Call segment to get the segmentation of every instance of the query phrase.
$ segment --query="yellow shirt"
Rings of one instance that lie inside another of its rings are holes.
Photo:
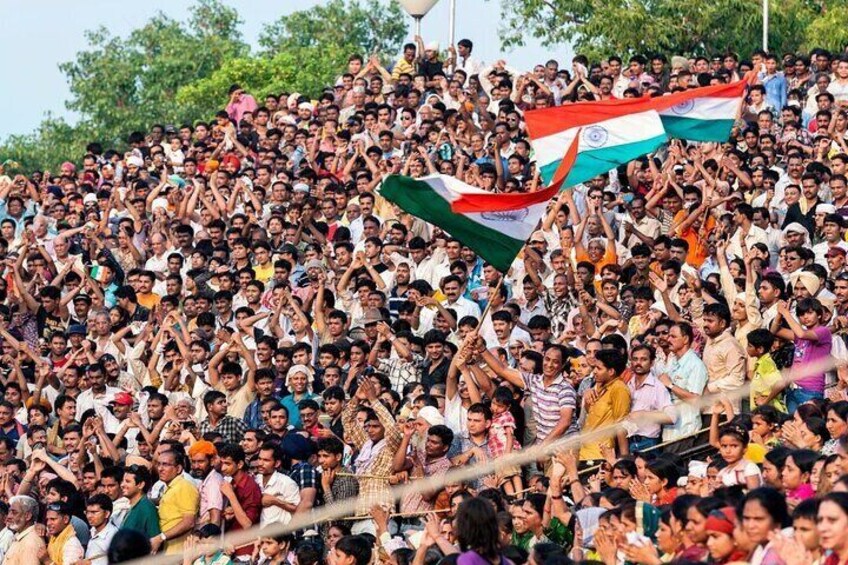
[[[269,262],[266,266],[258,265],[253,267],[253,269],[256,279],[267,285],[273,277],[274,273],[274,267],[273,262]]]
[[[147,294],[141,293],[137,293],[138,304],[148,309],[152,310],[155,306],[159,304],[161,297],[157,294],[152,292]]]
[[[407,73],[411,75],[415,75],[415,68],[414,64],[410,63],[402,56],[401,57],[394,66],[392,72],[392,80],[399,80],[400,74]]]
[[[585,422],[582,431],[589,431],[615,424],[627,416],[630,412],[631,400],[630,392],[627,386],[619,377],[601,388],[600,396],[594,404],[588,409]],[[579,454],[579,459],[583,461],[603,459],[600,447],[601,442],[582,444]],[[603,442],[607,445],[616,446],[612,438]]]
[[[161,498],[158,511],[161,532],[165,532],[179,524],[186,514],[197,515],[199,508],[200,496],[196,487],[180,474],[168,484]],[[186,534],[166,541],[166,554],[181,554]]]
[[[768,353],[756,360],[754,371],[750,386],[750,405],[752,408],[757,406],[756,397],[767,397],[772,391],[776,387],[782,383],[782,376],[771,355]],[[787,412],[787,409],[778,395],[770,403],[773,407],[782,412]]]
[[[227,396],[228,406],[227,414],[235,418],[242,419],[248,406],[255,398],[255,392],[249,390],[246,385],[242,385],[237,389],[233,391],[229,391],[224,388],[223,384],[219,382],[215,389],[223,393]]]

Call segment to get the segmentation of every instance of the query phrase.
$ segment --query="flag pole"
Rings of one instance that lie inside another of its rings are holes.
[[[491,294],[490,297],[480,319],[480,327],[483,323],[491,308],[492,303]],[[494,288],[493,296],[499,293],[502,286],[505,278],[504,274],[498,271],[501,276],[498,282]]]

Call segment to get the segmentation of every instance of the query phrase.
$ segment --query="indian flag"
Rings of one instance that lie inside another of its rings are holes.
[[[452,209],[452,204],[464,196],[486,196],[487,192],[467,184],[453,177],[439,174],[416,179],[398,175],[390,175],[383,181],[380,192],[383,197],[399,206],[407,212],[437,226],[472,249],[481,257],[502,272],[507,272],[526,240],[534,231],[546,209],[547,201],[535,203],[523,208],[512,210],[498,210],[479,212],[455,213]]]
[[[651,99],[640,98],[579,103],[526,112],[525,118],[531,143],[544,185],[555,184],[561,176],[565,186],[572,186],[590,179],[655,150],[668,140],[666,132]],[[576,160],[567,175],[563,176],[564,150],[576,141],[578,147]]]
[[[734,83],[692,89],[652,99],[655,108],[669,137],[695,141],[716,142],[723,142],[728,140],[735,121],[740,115],[746,84],[745,80]]]
[[[454,177],[437,174],[415,179],[407,176],[391,175],[384,180],[380,189],[381,196],[394,203],[409,213],[439,227],[473,250],[502,273],[505,274],[546,211],[547,203],[559,190],[563,179],[577,158],[577,143],[571,143],[563,157],[559,182],[537,192],[500,194],[489,192],[467,184]]]

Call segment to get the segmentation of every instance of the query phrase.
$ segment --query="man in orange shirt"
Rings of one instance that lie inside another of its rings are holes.
[[[710,206],[708,202],[702,202],[694,208],[675,228],[676,234],[690,245],[686,260],[688,264],[696,268],[700,267],[709,255],[708,242],[709,235],[716,226],[715,218],[710,213]]]

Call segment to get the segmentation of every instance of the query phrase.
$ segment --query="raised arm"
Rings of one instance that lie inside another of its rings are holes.
[[[497,376],[506,380],[518,387],[524,390],[527,386],[519,370],[517,370],[504,365],[483,345],[481,355],[482,359],[493,371]],[[478,350],[480,346],[478,342]]]

